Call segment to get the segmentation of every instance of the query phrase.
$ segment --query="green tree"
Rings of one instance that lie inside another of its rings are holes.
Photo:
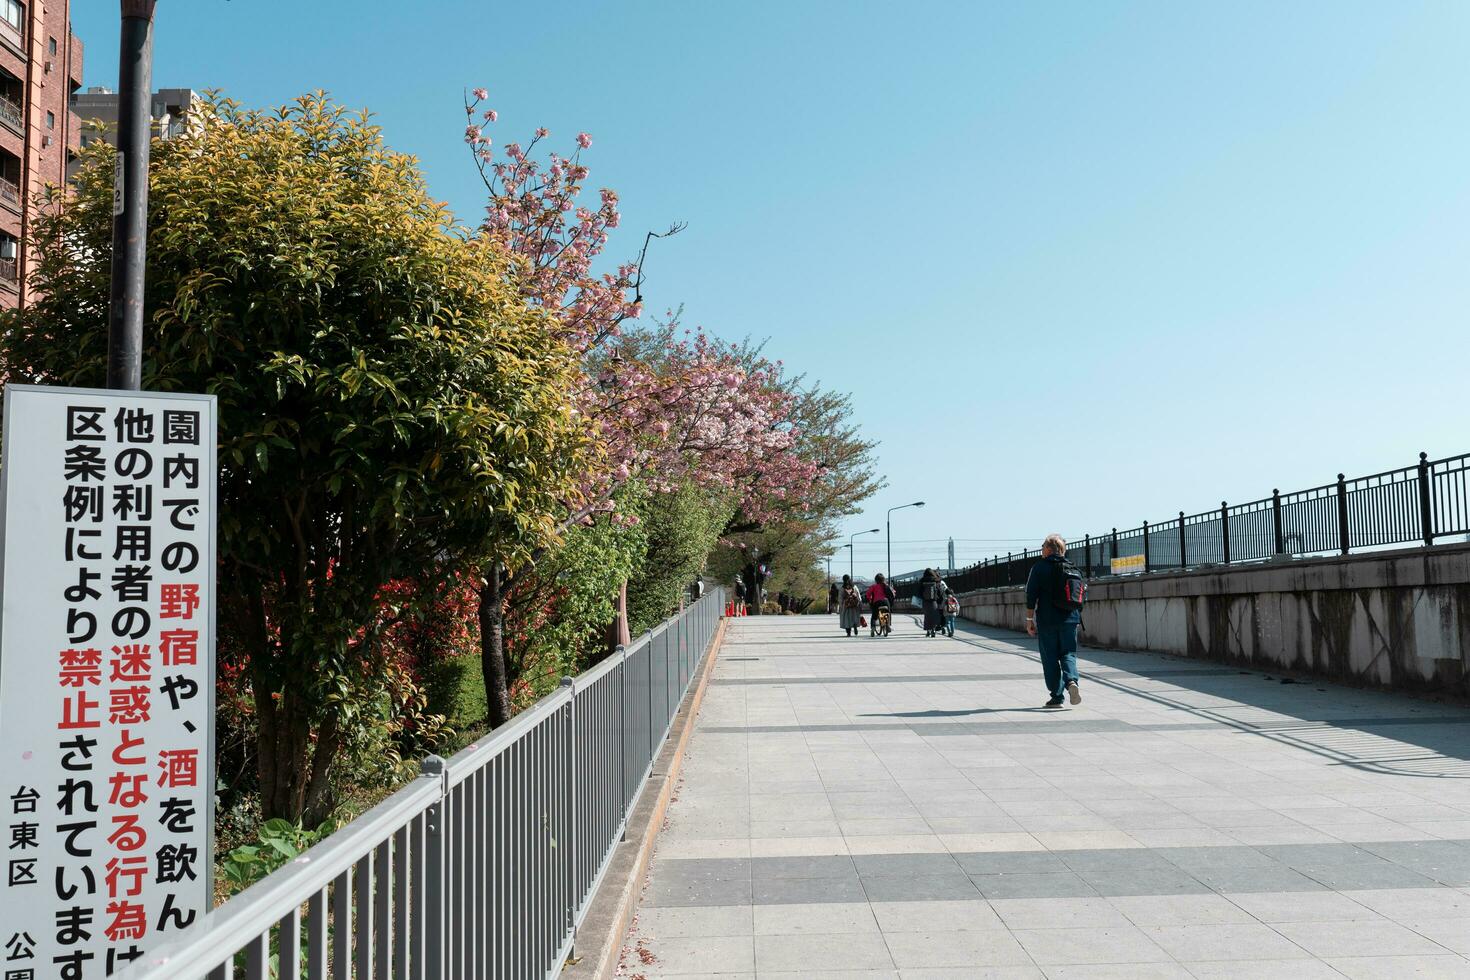
[[[645,563],[648,546],[647,526],[640,516],[650,493],[635,479],[619,488],[613,497],[615,510],[596,514],[571,528],[559,544],[547,550],[520,576],[507,605],[507,626],[512,635],[507,661],[513,692],[528,696],[545,693],[563,676],[577,673],[606,657],[608,624],[615,619],[620,585]]]
[[[513,263],[500,247],[459,227],[428,193],[413,158],[388,150],[375,126],[317,93],[272,112],[248,111],[222,98],[211,105],[199,134],[154,144],[150,181],[144,384],[149,389],[210,392],[218,396],[220,419],[220,629],[243,653],[255,709],[259,785],[263,814],[316,825],[332,808],[334,769],[387,701],[378,638],[397,615],[379,599],[382,586],[397,578],[429,583],[495,556],[512,567],[549,541],[584,460],[586,430],[570,405],[576,365],[544,315],[524,303]],[[99,387],[104,379],[112,225],[113,151],[100,143],[84,151],[72,200],[49,209],[33,228],[41,300],[1,322],[6,368],[14,380]]]
[[[696,575],[702,571],[723,527],[735,509],[727,496],[702,488],[692,480],[685,480],[672,491],[650,495],[641,509],[648,545],[645,559],[628,580],[628,625],[634,636],[653,627],[677,608],[681,597]]]

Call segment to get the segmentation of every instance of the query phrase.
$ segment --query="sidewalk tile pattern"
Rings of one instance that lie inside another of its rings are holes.
[[[869,980],[980,978],[1453,977],[1470,978],[1470,708],[1150,654],[1083,649],[1081,706],[1049,712],[1035,650],[1023,635],[974,626],[932,640],[901,617],[891,638],[844,637],[828,616],[747,618],[729,624],[621,960],[627,978]]]

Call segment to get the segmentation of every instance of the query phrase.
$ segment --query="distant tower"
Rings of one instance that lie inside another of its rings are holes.
[[[948,560],[947,571],[952,572],[957,568],[956,561],[954,539],[951,537],[948,542]]]

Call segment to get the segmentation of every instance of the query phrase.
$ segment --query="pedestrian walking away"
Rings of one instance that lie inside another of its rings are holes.
[[[734,584],[734,588],[737,608],[737,615],[745,615],[746,587],[745,583],[742,577],[737,577]]]
[[[959,613],[959,601],[957,596],[946,583],[941,583],[944,595],[944,612],[947,636],[954,637],[956,620]]]
[[[943,582],[935,569],[929,568],[924,571],[919,584],[918,594],[922,604],[924,627],[927,637],[932,637],[945,630],[944,602],[943,597]]]
[[[895,590],[888,584],[883,573],[877,573],[873,584],[866,592],[864,596],[870,606],[872,615],[870,635],[875,636],[880,635],[887,636],[891,631],[891,617],[892,603],[897,598]]]
[[[843,575],[841,593],[841,608],[839,624],[847,636],[856,636],[861,616],[861,596],[850,575]]]
[[[829,585],[829,589],[827,607],[827,613],[832,614],[838,612],[839,608],[841,594],[839,586],[834,582]]]
[[[1081,702],[1076,659],[1077,637],[1086,586],[1076,568],[1065,559],[1066,543],[1060,534],[1049,534],[1042,544],[1043,558],[1030,569],[1026,589],[1026,626],[1028,634],[1036,637],[1046,683],[1050,696],[1044,707],[1061,709],[1069,699],[1073,706]]]

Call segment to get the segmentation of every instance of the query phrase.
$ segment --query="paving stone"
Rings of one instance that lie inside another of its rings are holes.
[[[756,905],[753,910],[753,933],[760,935],[794,935],[798,934],[829,935],[856,933],[878,933],[879,929],[874,907],[865,902],[846,903],[821,903],[802,905]]]
[[[1053,965],[1097,965],[1172,962],[1170,956],[1141,930],[1129,924],[1100,927],[1058,928],[1014,931],[1014,935],[1034,961],[1044,968]]]
[[[972,900],[980,894],[977,888],[969,876],[958,873],[938,875],[863,876],[862,885],[869,901],[873,903],[954,900]]]
[[[868,900],[859,879],[854,875],[847,878],[758,878],[752,882],[751,901],[755,904],[767,905],[784,904],[814,904],[864,902]]]
[[[920,968],[965,968],[991,966],[1032,966],[1032,961],[1016,937],[1005,929],[983,930],[902,932],[884,933],[894,963],[903,971]]]
[[[971,880],[987,900],[1028,898],[1069,898],[1098,896],[1098,891],[1080,876],[1073,872],[1035,874],[1000,874],[972,875]]]
[[[1183,961],[1199,960],[1214,961],[1234,959],[1242,962],[1242,972],[1249,971],[1244,961],[1310,958],[1309,953],[1270,926],[1256,922],[1229,922],[1146,926],[1143,932],[1174,958]]]
[[[1449,952],[1444,947],[1397,923],[1381,919],[1372,921],[1289,923],[1273,924],[1276,930],[1316,957],[1329,959],[1334,957],[1411,956],[1429,956]]]
[[[882,969],[892,969],[894,961],[882,936],[862,934],[801,935],[757,935],[753,941],[757,972],[763,975],[769,971],[790,971],[809,976],[821,972]]]

